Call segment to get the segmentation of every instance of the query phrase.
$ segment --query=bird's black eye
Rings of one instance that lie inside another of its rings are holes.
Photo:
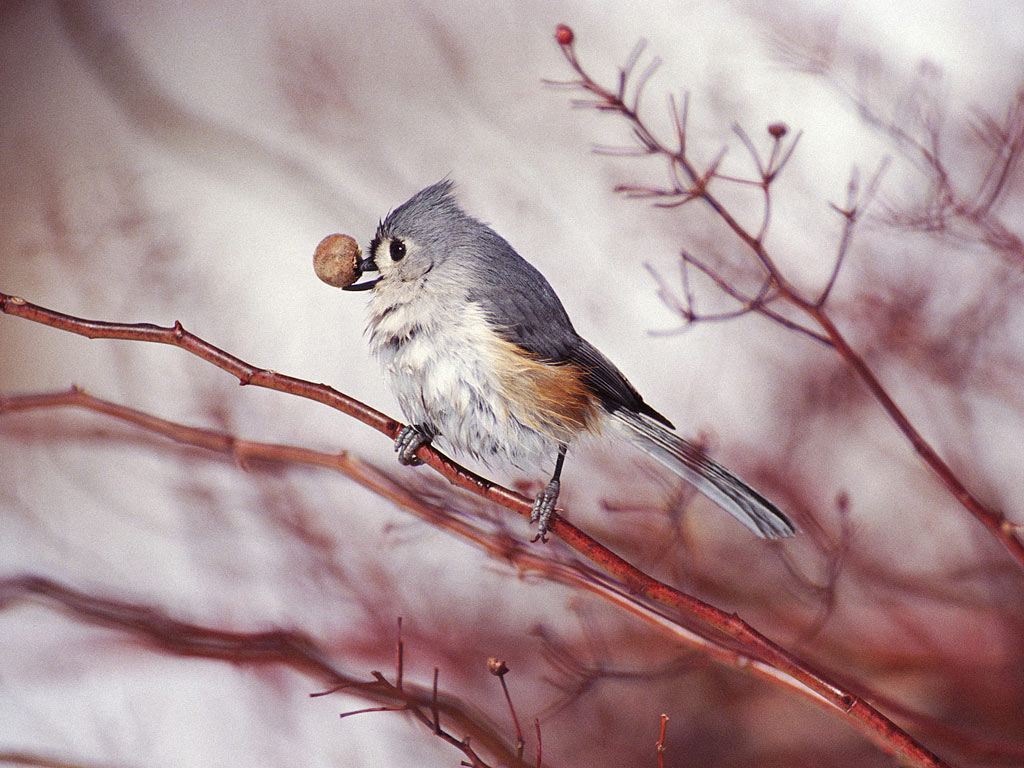
[[[389,250],[392,261],[397,262],[404,258],[406,254],[406,245],[401,239],[393,239],[390,243]]]

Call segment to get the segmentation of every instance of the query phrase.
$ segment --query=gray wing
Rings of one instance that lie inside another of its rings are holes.
[[[569,362],[579,338],[563,306],[552,288],[540,272],[520,257],[505,240],[488,228],[486,247],[487,259],[477,258],[472,261],[473,279],[468,281],[467,298],[482,305],[503,337],[545,360],[557,363]]]
[[[563,306],[551,286],[539,271],[519,256],[504,239],[488,229],[488,260],[479,259],[474,262],[474,277],[467,292],[467,298],[482,305],[502,337],[542,359],[556,364],[573,363],[586,370],[586,382],[610,413],[623,408],[639,413],[644,413],[671,428],[672,424],[666,418],[646,404],[632,385],[612,362],[576,332]]]
[[[578,344],[573,353],[572,360],[588,370],[588,382],[592,389],[596,392],[607,409],[613,413],[621,409],[647,415],[669,428],[674,429],[674,425],[664,416],[645,403],[640,395],[616,366],[586,340],[578,337]]]

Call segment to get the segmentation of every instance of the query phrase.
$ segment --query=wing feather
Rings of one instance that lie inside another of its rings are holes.
[[[490,259],[474,261],[474,280],[469,284],[481,286],[476,290],[469,288],[466,298],[481,305],[503,339],[517,345],[541,361],[556,364],[573,364],[583,368],[585,382],[609,412],[623,408],[646,415],[671,428],[669,420],[646,404],[622,372],[605,356],[576,332],[561,302],[548,282],[538,270],[520,257],[504,239],[489,229],[485,247]]]

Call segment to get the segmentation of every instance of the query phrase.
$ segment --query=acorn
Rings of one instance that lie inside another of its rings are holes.
[[[354,238],[343,234],[332,234],[324,238],[317,246],[314,255],[314,270],[319,279],[331,286],[345,288],[355,283],[361,275],[360,264],[363,258],[360,247]]]

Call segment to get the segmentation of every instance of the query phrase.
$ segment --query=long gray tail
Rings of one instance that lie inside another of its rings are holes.
[[[797,532],[796,527],[780,510],[760,494],[694,446],[646,416],[622,408],[612,413],[614,423],[630,443],[654,458],[698,489],[703,494],[733,516],[760,537],[772,539],[790,536]]]

